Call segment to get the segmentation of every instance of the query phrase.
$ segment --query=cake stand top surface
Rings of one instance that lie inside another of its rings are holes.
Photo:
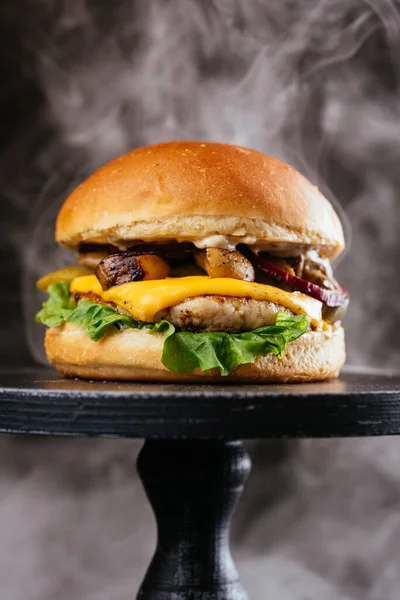
[[[236,439],[299,437],[335,437],[400,434],[400,373],[350,369],[344,370],[339,379],[309,384],[251,385],[220,385],[95,382],[62,378],[52,370],[38,367],[30,369],[0,369],[0,431],[7,432],[51,434],[56,435],[161,438],[213,438]]]

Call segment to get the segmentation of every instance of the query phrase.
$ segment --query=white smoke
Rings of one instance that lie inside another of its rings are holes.
[[[65,3],[54,18],[53,26],[43,37],[39,23],[32,25],[31,36],[36,42],[35,67],[45,101],[43,120],[53,131],[47,143],[35,150],[43,185],[39,212],[34,206],[25,280],[26,316],[30,324],[38,304],[29,293],[36,276],[68,260],[51,242],[53,221],[64,195],[85,175],[114,156],[137,146],[171,139],[202,139],[237,143],[271,153],[293,164],[322,188],[341,213],[349,239],[349,221],[353,232],[352,248],[338,268],[338,275],[351,292],[352,302],[346,324],[350,362],[397,365],[399,357],[399,342],[390,338],[394,323],[400,323],[400,306],[388,300],[400,292],[395,257],[399,248],[396,227],[400,212],[398,199],[400,138],[400,107],[397,97],[400,57],[400,3],[388,0],[265,1],[237,2],[233,0],[206,2],[187,0],[113,3],[113,9],[94,9],[92,4],[83,0],[77,3]],[[28,325],[31,345],[36,356],[41,345],[39,330]]]
[[[0,17],[10,35],[0,40],[26,77],[38,86],[37,97],[18,98],[25,89],[17,79],[3,77],[1,95],[23,103],[30,118],[20,124],[20,135],[0,158],[1,191],[6,202],[3,218],[12,210],[20,229],[2,227],[3,236],[20,248],[25,267],[24,298],[29,344],[37,357],[42,356],[42,328],[32,324],[39,301],[33,288],[36,277],[71,260],[53,242],[54,219],[64,197],[80,179],[106,160],[132,147],[161,140],[203,138],[243,144],[278,155],[298,167],[342,207],[352,228],[352,247],[338,267],[338,276],[353,294],[346,326],[350,362],[399,368],[400,280],[398,273],[400,205],[400,106],[398,101],[400,66],[400,2],[392,0],[197,0],[163,0],[98,2],[58,0],[0,2]],[[363,440],[318,440],[253,446],[254,468],[236,515],[232,536],[241,574],[252,597],[335,599],[395,600],[399,594],[399,497],[398,440],[386,438]],[[2,436],[0,521],[5,549],[0,560],[2,595],[5,599],[132,598],[148,563],[154,540],[153,521],[139,481],[133,478],[133,462],[138,446],[124,441],[17,438]],[[32,103],[39,109],[29,112]]]

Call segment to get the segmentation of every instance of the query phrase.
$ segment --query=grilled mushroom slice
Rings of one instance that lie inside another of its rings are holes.
[[[150,254],[138,255],[133,252],[128,251],[115,254],[109,255],[100,262],[96,269],[95,273],[101,284],[104,290],[127,283],[140,280],[163,279],[169,276],[169,265],[164,259],[155,254]]]
[[[255,276],[254,269],[250,261],[243,256],[240,252],[216,248],[209,248],[195,252],[195,262],[206,271],[210,277],[226,277],[238,279],[246,281],[254,281]]]

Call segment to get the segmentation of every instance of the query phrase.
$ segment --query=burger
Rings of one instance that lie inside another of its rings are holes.
[[[49,295],[36,319],[48,327],[44,341],[49,362],[66,376],[108,380],[155,381],[190,381],[295,382],[321,380],[337,376],[345,360],[344,332],[341,323],[348,304],[348,294],[333,276],[330,260],[338,256],[345,246],[341,222],[328,200],[296,170],[270,156],[235,145],[183,141],[153,145],[134,150],[106,164],[78,186],[62,205],[56,224],[56,241],[76,254],[76,264],[43,276],[37,286]]]

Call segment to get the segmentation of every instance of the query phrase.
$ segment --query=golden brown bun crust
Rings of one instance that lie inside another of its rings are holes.
[[[270,242],[304,244],[320,250],[321,255],[333,258],[341,252],[345,244],[341,224],[332,206],[319,190],[293,168],[270,156],[234,145],[183,141],[159,144],[137,149],[106,164],[75,189],[61,208],[56,225],[56,239],[60,243],[74,249],[80,242],[113,243],[117,241],[167,239],[191,240],[216,235],[251,236],[258,242]]]
[[[162,349],[164,336],[160,333],[150,333],[146,330],[125,330],[107,335],[98,342],[91,341],[84,331],[71,325],[64,326],[47,330],[45,343],[48,359],[62,374],[91,379],[141,381],[158,381],[227,382],[231,380],[239,382],[303,382],[321,380],[337,376],[345,360],[344,333],[341,327],[333,333],[309,331],[294,342],[289,344],[284,358],[280,360],[271,354],[264,357],[258,357],[254,364],[242,365],[227,377],[221,377],[218,370],[203,372],[197,369],[192,375],[180,375],[166,369],[161,362]]]

